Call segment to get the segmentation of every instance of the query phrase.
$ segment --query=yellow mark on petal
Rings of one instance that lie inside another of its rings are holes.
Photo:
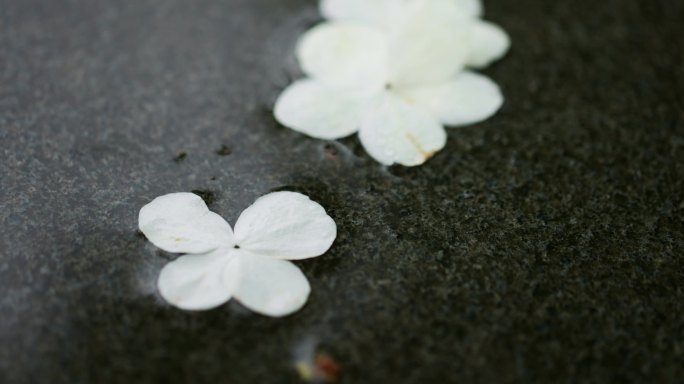
[[[422,155],[425,159],[432,157],[435,153],[434,151],[427,151],[423,148],[418,140],[414,135],[409,132],[405,132],[406,137],[411,143]]]

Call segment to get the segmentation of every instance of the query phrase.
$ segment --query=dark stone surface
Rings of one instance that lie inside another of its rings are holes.
[[[515,46],[508,57],[485,72],[501,84],[508,101],[498,116],[478,126],[450,131],[447,148],[421,168],[382,168],[366,156],[355,138],[330,143],[311,139],[276,125],[269,110],[274,98],[296,73],[292,55],[293,42],[318,18],[313,0],[0,0],[0,383],[279,383],[299,381],[292,364],[294,351],[311,340],[341,365],[343,383],[641,382],[681,383],[684,376],[684,137],[682,108],[684,87],[684,2],[665,0],[486,1],[488,18],[506,27]],[[300,263],[314,289],[306,309],[280,321],[253,314],[234,303],[206,313],[185,313],[167,306],[154,290],[158,271],[172,256],[160,252],[136,231],[138,209],[152,198],[169,192],[199,190],[212,199],[211,207],[232,222],[256,198],[277,188],[303,191],[324,205],[339,224],[339,238],[327,256]]]

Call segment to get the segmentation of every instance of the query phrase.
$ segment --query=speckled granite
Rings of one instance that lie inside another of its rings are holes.
[[[485,71],[502,86],[508,101],[498,116],[478,126],[450,131],[447,148],[421,168],[382,168],[365,155],[356,138],[329,143],[310,139],[275,124],[269,109],[278,92],[297,74],[291,50],[299,34],[318,19],[314,0],[0,0],[0,383],[286,383],[300,380],[292,367],[294,351],[311,340],[340,364],[343,383],[682,383],[684,376],[684,42],[684,2],[665,0],[486,1],[488,18],[506,27],[515,45],[507,59]],[[173,191],[202,191],[213,209],[233,222],[244,208],[263,193],[283,189],[303,191],[324,205],[339,224],[339,238],[327,256],[299,264],[313,283],[313,293],[306,308],[292,317],[276,320],[251,314],[235,303],[207,313],[185,313],[167,306],[155,291],[156,275],[169,258],[136,233],[138,208],[156,196]]]

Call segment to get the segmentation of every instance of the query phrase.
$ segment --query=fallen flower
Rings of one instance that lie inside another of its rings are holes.
[[[286,316],[302,308],[308,298],[311,289],[308,281],[299,268],[287,260],[298,260],[320,256],[330,248],[336,236],[336,225],[321,206],[302,194],[291,192],[277,192],[263,196],[243,212],[236,222],[234,232],[224,219],[210,211],[200,196],[189,193],[174,193],[159,197],[143,207],[139,215],[139,228],[154,245],[168,252],[186,254],[163,267],[158,280],[158,289],[163,298],[172,305],[185,310],[207,310],[217,307],[234,298],[253,311],[273,317]]]
[[[469,71],[463,71],[467,67],[481,67],[502,56],[509,47],[508,37],[500,28],[476,18],[477,8],[468,11],[460,4],[466,0],[388,0],[358,1],[334,0],[321,3],[324,15],[334,20],[316,26],[303,36],[297,47],[297,59],[308,78],[294,82],[279,96],[274,109],[276,119],[285,126],[315,138],[338,139],[358,132],[361,143],[372,157],[383,164],[420,165],[445,146],[446,140],[445,126],[463,126],[487,119],[501,107],[503,98],[497,85],[488,78]]]
[[[451,8],[453,12],[457,7],[462,17],[459,21],[469,23],[469,33],[465,40],[457,43],[467,45],[470,52],[467,59],[467,66],[474,68],[483,68],[502,57],[507,51],[510,46],[510,39],[504,30],[497,25],[480,19],[483,13],[482,0],[436,0],[446,2],[445,6]],[[321,14],[328,20],[342,22],[349,22],[371,26],[391,31],[393,22],[401,18],[401,12],[411,12],[419,6],[421,1],[436,1],[434,0],[321,0],[320,5]],[[428,30],[427,26],[423,26],[421,30]],[[439,4],[429,4],[428,6],[439,6]],[[409,14],[408,18],[417,16]]]

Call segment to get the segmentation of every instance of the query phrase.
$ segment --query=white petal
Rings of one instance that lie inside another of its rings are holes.
[[[397,5],[404,1],[398,0],[321,0],[320,5],[320,13],[327,19],[332,20],[349,21],[365,23],[369,25],[382,25],[389,11],[389,8]]]
[[[203,200],[199,196],[189,193],[174,193],[159,197],[143,207],[139,214],[139,228],[151,242],[160,248],[168,252],[179,253],[205,253],[221,247],[230,247],[234,245],[232,231],[229,224],[218,215],[210,211]]]
[[[391,13],[400,11],[400,7],[410,5],[411,0],[322,0],[320,3],[320,12],[327,20],[350,21],[371,25],[380,26],[386,25],[391,18]],[[483,9],[481,0],[452,0],[466,15],[480,17],[483,13]]]
[[[336,89],[311,79],[297,81],[288,87],[277,99],[274,109],[274,115],[278,122],[292,129],[312,137],[324,139],[336,139],[348,136],[356,132],[359,126],[361,117],[367,106],[370,95],[364,92]]]
[[[472,16],[481,17],[484,12],[482,2],[481,0],[454,0],[466,13]]]
[[[503,57],[510,48],[510,38],[502,28],[495,24],[487,22],[477,22],[473,24],[471,32],[471,52],[468,61],[469,66],[477,68],[482,68],[487,66],[494,61]]]
[[[485,120],[495,114],[503,104],[503,97],[498,86],[487,77],[469,71],[465,71],[453,80],[439,85],[416,88],[405,89],[401,91],[403,96],[417,105],[426,109],[439,118],[442,123],[448,126],[459,126],[472,124]]]
[[[387,42],[385,36],[379,31],[373,28],[359,25],[340,23],[323,23],[306,32],[302,38],[297,48],[297,56],[303,71],[310,76],[326,83],[343,87],[350,87],[375,88],[383,86],[387,78]]]
[[[309,258],[319,256],[326,252],[332,244],[336,236],[336,224],[326,213],[323,207],[312,201],[307,196],[294,192],[275,192],[261,197],[241,214],[235,226],[236,242],[240,248],[257,254],[292,260]]]
[[[362,122],[359,137],[367,152],[378,161],[384,164],[389,165],[396,163],[407,166],[413,166],[422,164],[436,152],[443,148],[446,142],[446,132],[438,120],[423,110],[410,105],[391,93],[387,93],[367,114]]]
[[[237,260],[231,255],[229,250],[219,250],[208,254],[183,256],[168,264],[162,269],[158,281],[158,289],[163,298],[173,306],[186,310],[206,310],[218,307],[230,299],[238,282],[234,279],[224,279],[224,271],[228,265],[233,263]]]
[[[420,1],[409,2],[398,18],[391,23],[390,40],[390,82],[396,86],[401,86],[436,83],[446,81],[464,68],[470,50],[469,39],[470,33],[471,17],[467,15],[451,0],[432,0]]]
[[[289,261],[240,252],[238,258],[238,263],[227,267],[227,275],[239,276],[239,282],[234,293],[234,297],[249,309],[261,314],[274,317],[281,317],[294,313],[303,307],[307,300],[311,290],[308,280],[297,266]]]

